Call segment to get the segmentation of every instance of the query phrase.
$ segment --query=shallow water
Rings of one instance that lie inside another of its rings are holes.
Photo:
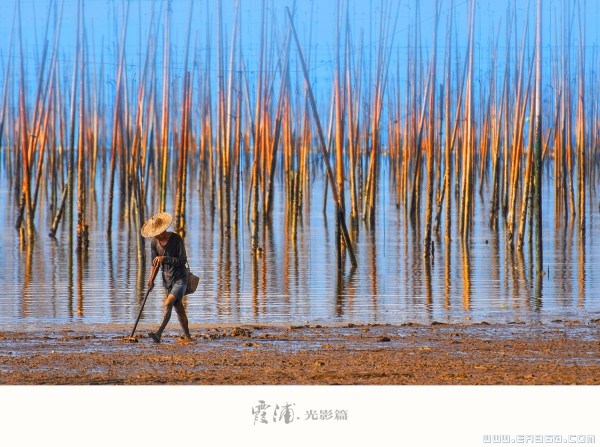
[[[375,230],[371,231],[361,225],[356,249],[358,268],[353,271],[348,260],[342,275],[337,275],[335,266],[333,209],[329,198],[326,219],[321,211],[324,181],[321,171],[316,174],[295,243],[286,233],[282,184],[278,180],[272,224],[264,233],[264,256],[254,262],[250,254],[250,236],[245,220],[237,238],[230,238],[228,246],[222,246],[217,215],[212,219],[192,174],[188,189],[186,246],[192,271],[201,278],[197,292],[186,299],[186,308],[191,323],[230,324],[274,324],[372,322],[390,323],[448,321],[528,322],[560,319],[586,321],[600,317],[599,273],[600,261],[597,197],[588,197],[587,234],[583,239],[574,225],[556,225],[550,178],[546,173],[544,197],[544,279],[536,288],[532,248],[526,241],[523,252],[506,248],[504,231],[492,232],[487,223],[486,187],[476,197],[475,221],[470,242],[465,246],[456,232],[456,220],[453,215],[451,242],[444,242],[445,216],[435,242],[435,258],[429,270],[422,258],[423,220],[417,229],[407,223],[403,208],[397,209],[387,180],[389,173],[385,157],[382,164]],[[125,221],[126,211],[115,205],[116,218],[111,239],[105,235],[106,207],[101,198],[106,196],[104,175],[98,175],[96,201],[91,207],[89,251],[82,257],[70,256],[65,225],[61,224],[56,241],[47,236],[51,220],[46,191],[42,193],[40,215],[36,217],[37,238],[33,244],[23,244],[14,228],[16,202],[6,172],[0,172],[0,198],[7,204],[0,209],[3,251],[0,260],[3,277],[0,299],[0,321],[6,324],[23,321],[36,322],[134,323],[144,295],[149,263],[141,271],[136,250],[137,229]],[[158,323],[162,310],[163,288],[157,286],[148,298],[141,322]],[[241,208],[245,210],[246,192],[241,199]],[[145,241],[148,257],[150,241]]]

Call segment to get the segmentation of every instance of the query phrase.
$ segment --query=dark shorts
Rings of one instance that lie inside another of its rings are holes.
[[[171,286],[166,288],[167,292],[167,295],[171,294],[175,296],[177,301],[181,301],[185,295],[187,287],[187,278],[185,279],[179,279],[174,282]]]

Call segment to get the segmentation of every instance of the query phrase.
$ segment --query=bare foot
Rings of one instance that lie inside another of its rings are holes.
[[[149,332],[149,336],[152,338],[155,343],[161,343],[160,338],[157,334],[153,332]]]
[[[184,343],[193,343],[194,341],[194,340],[191,336],[187,335],[183,335],[185,336],[179,337],[179,340]]]

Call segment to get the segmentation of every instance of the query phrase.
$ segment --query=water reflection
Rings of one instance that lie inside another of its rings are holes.
[[[422,255],[423,221],[417,218],[413,223],[395,204],[396,198],[385,195],[373,225],[369,229],[359,222],[360,231],[352,231],[359,267],[354,271],[347,262],[339,273],[336,267],[332,203],[323,215],[321,207],[324,183],[318,174],[302,197],[304,210],[294,225],[292,212],[276,199],[271,221],[261,225],[262,253],[257,257],[250,254],[250,236],[243,211],[239,217],[241,222],[226,243],[221,243],[220,227],[211,210],[214,206],[209,194],[202,194],[200,188],[189,188],[186,216],[186,243],[191,269],[202,278],[197,292],[186,299],[186,310],[192,323],[233,323],[348,322],[461,321],[465,320],[511,321],[538,318],[596,318],[600,313],[600,299],[593,293],[598,287],[599,238],[593,224],[582,237],[571,219],[565,225],[550,223],[544,229],[546,276],[535,275],[534,248],[527,238],[521,251],[507,245],[503,227],[491,230],[484,218],[474,220],[472,237],[464,241],[457,232],[458,224],[441,220],[440,234],[434,237],[435,254],[428,263]],[[5,274],[0,300],[0,318],[4,321],[31,320],[109,322],[134,322],[145,291],[150,266],[138,253],[139,234],[128,206],[117,196],[119,219],[115,219],[112,237],[106,236],[102,178],[99,174],[96,199],[90,199],[90,250],[76,255],[66,229],[60,226],[55,240],[45,236],[42,222],[32,243],[13,230],[15,196],[10,192],[10,179],[0,177],[0,196],[5,197],[8,206],[0,210],[5,256],[0,257],[0,266]],[[150,295],[141,320],[155,322],[161,315],[163,292],[158,286]],[[40,222],[51,219],[50,207],[51,189],[41,195]],[[591,225],[599,211],[590,201],[587,217]],[[487,216],[486,204],[479,203],[476,215]],[[277,185],[275,197],[285,194],[283,185]],[[320,205],[308,214],[312,199]],[[202,180],[190,175],[190,184],[197,184]],[[148,241],[144,241],[143,253],[149,254]],[[159,199],[150,191],[149,203]],[[240,204],[248,197],[244,189]],[[553,207],[547,207],[549,215],[554,216]],[[174,199],[167,197],[168,208]],[[389,186],[382,181],[381,190]]]
[[[445,250],[444,253],[444,286],[445,308],[448,312],[451,308],[451,298],[452,282],[451,259],[451,250],[452,244],[450,239],[446,239],[444,246]]]
[[[24,295],[27,296],[30,295],[27,293],[30,287],[32,279],[33,259],[33,253],[35,244],[27,244],[25,238],[24,231],[21,231],[19,239],[20,241],[20,248],[21,252],[25,251],[25,268],[24,291]],[[23,317],[28,317],[28,312],[29,304],[27,299],[23,299],[23,309],[22,313]]]
[[[580,308],[584,308],[586,292],[586,232],[578,232],[579,252],[579,288],[580,288],[578,304]]]
[[[463,276],[463,309],[467,311],[470,310],[471,304],[471,266],[470,245],[470,241],[461,241],[462,256]]]

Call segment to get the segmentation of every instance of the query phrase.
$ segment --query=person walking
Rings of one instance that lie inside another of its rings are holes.
[[[173,216],[165,211],[152,217],[142,226],[141,235],[145,238],[151,238],[151,249],[152,263],[155,272],[148,281],[148,291],[152,290],[154,286],[154,280],[160,266],[162,266],[162,281],[167,293],[167,297],[164,302],[165,308],[160,326],[156,332],[150,332],[149,335],[155,343],[160,343],[162,334],[170,319],[173,307],[175,308],[181,326],[184,332],[184,339],[187,341],[191,340],[188,324],[188,319],[182,301],[186,291],[188,279],[188,275],[186,267],[187,259],[186,252],[183,240],[177,233],[167,231],[173,220]]]

